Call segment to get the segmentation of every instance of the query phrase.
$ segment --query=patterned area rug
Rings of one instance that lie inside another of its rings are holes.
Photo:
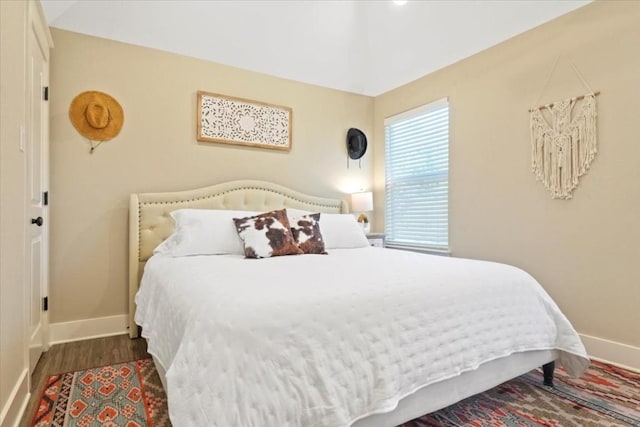
[[[140,360],[62,374],[53,375],[47,380],[37,408],[31,423],[32,427],[171,427],[168,416],[165,393],[154,365],[152,359]]]
[[[542,370],[536,370],[475,396],[469,398],[441,410],[406,423],[401,427],[449,427],[458,426],[481,427],[598,427],[621,426],[640,426],[640,375],[609,365],[593,361],[590,366],[580,379],[571,378],[561,369],[556,369],[553,388],[543,386]]]
[[[542,386],[542,371],[534,371],[439,411],[405,423],[402,427],[451,427],[455,426],[484,427],[581,427],[640,426],[640,375],[605,364],[594,362],[580,379],[569,378],[562,369],[556,370],[554,388]],[[164,391],[151,358],[137,361],[51,376],[47,382],[32,422],[31,427],[170,427]]]

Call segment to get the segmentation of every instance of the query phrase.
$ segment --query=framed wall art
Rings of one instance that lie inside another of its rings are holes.
[[[292,108],[201,91],[197,92],[197,141],[213,142],[281,150],[291,150],[291,128]]]

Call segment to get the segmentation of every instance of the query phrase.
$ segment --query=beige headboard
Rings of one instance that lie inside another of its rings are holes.
[[[273,183],[253,180],[239,180],[187,191],[162,193],[139,193],[130,195],[129,222],[129,333],[132,338],[138,337],[138,328],[134,321],[135,305],[134,299],[137,292],[146,261],[150,258],[155,247],[173,233],[174,223],[169,213],[180,208],[246,210],[262,212],[286,207],[326,213],[345,213],[349,210],[344,200],[323,198],[307,195]]]

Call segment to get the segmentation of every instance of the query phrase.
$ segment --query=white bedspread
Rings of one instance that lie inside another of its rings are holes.
[[[333,250],[329,255],[302,255],[253,260],[227,255],[174,258],[155,256],[148,261],[136,301],[138,307],[135,317],[149,343],[149,350],[165,367],[171,420],[176,427],[233,426],[306,426],[327,427],[346,426],[370,414],[392,410],[400,399],[427,385],[479,367],[482,363],[517,352],[546,349],[561,349],[560,363],[571,373],[579,376],[588,364],[587,354],[572,326],[539,284],[523,270],[501,264],[428,255],[377,248]]]

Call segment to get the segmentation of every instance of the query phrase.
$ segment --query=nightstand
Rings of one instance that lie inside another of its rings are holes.
[[[385,245],[385,234],[383,233],[367,233],[366,236],[371,246],[378,247],[384,247]]]

